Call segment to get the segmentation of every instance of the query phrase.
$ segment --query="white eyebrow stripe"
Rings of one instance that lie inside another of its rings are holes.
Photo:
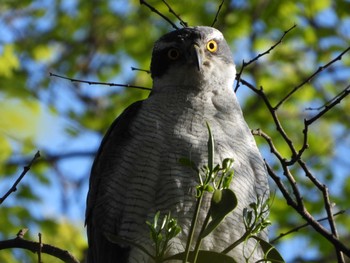
[[[220,32],[216,30],[214,31],[208,35],[208,36],[206,40],[216,39],[221,40],[225,39],[224,38],[221,32]]]

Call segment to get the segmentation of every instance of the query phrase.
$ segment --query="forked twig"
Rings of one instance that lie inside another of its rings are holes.
[[[275,107],[277,109],[287,100],[291,97],[291,95],[295,93],[297,91],[303,86],[307,83],[311,81],[315,76],[330,66],[337,61],[342,59],[342,56],[350,50],[350,46],[333,59],[331,61],[324,65],[319,67],[315,72],[308,77],[298,85],[293,88]]]
[[[161,1],[168,7],[169,12],[173,14],[180,22],[180,24],[184,27],[188,27],[188,23],[186,22],[176,13],[175,12],[168,3],[164,0]]]
[[[239,72],[239,73],[236,74],[236,83],[235,92],[237,92],[241,78],[241,75],[244,69],[249,65],[256,61],[261,57],[269,53],[280,44],[281,44],[285,36],[298,25],[294,24],[294,25],[284,32],[280,39],[273,45],[267,50],[264,52],[259,54],[248,62],[242,61],[242,66]]]
[[[269,241],[271,244],[275,243],[280,239],[294,232],[296,232],[310,225],[309,223],[305,223],[290,230],[284,233],[279,234],[278,236]],[[331,215],[334,217],[345,213],[347,211],[343,210],[341,210]],[[318,222],[322,222],[328,220],[329,218],[327,217],[325,217],[317,220]]]
[[[49,72],[50,76],[57,77],[63,79],[69,80],[72,82],[86,83],[90,85],[102,85],[113,86],[131,88],[145,90],[151,91],[152,89],[150,88],[139,86],[127,84],[106,83],[104,82],[89,81],[72,78],[67,77],[59,75]]]

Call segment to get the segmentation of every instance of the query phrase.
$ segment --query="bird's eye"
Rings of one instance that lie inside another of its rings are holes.
[[[214,40],[210,40],[209,43],[208,41],[206,46],[208,51],[212,52],[212,53],[217,51],[218,46],[216,41]]]
[[[172,48],[168,50],[167,55],[169,59],[173,60],[177,60],[179,58],[180,54],[179,50],[175,49],[176,48]]]

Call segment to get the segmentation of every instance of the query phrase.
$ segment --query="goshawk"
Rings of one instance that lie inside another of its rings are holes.
[[[200,168],[207,163],[207,148],[208,134],[206,122],[210,125],[215,141],[215,163],[221,163],[224,158],[233,158],[234,176],[231,184],[238,200],[238,207],[224,219],[217,229],[203,240],[201,249],[217,251],[221,251],[242,236],[244,229],[242,211],[259,196],[268,195],[267,175],[264,164],[253,137],[244,119],[233,88],[236,70],[229,47],[220,31],[210,27],[199,26],[179,29],[162,36],[154,45],[151,64],[151,74],[153,81],[153,90],[147,99],[133,103],[115,120],[103,140],[93,165],[90,180],[90,186],[87,200],[86,221],[89,246],[88,261],[97,263],[108,262],[153,262],[143,252],[127,243],[118,245],[108,237],[115,236],[135,242],[152,252],[152,244],[148,228],[145,222],[152,220],[158,210],[164,215],[170,211],[172,216],[177,219],[183,231],[172,242],[168,251],[169,256],[184,251],[196,200],[196,186],[199,182],[196,173],[191,169],[179,163],[179,158],[188,158]],[[254,241],[250,240],[229,253],[238,262],[245,262],[245,258],[252,252],[251,262],[261,259],[261,251]],[[206,214],[204,210],[199,216],[199,223],[203,221]],[[204,207],[208,207],[210,198],[204,199]],[[266,239],[266,232],[261,235]]]

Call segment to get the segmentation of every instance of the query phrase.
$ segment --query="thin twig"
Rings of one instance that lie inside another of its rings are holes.
[[[140,0],[140,4],[142,5],[143,4],[147,6],[151,11],[159,15],[160,16],[170,24],[171,24],[172,27],[177,30],[179,29],[170,19],[157,10],[145,1],[144,0]]]
[[[43,246],[42,241],[42,237],[41,233],[38,233],[39,242],[38,243],[38,248],[37,252],[38,256],[38,263],[42,263],[41,257],[42,249],[42,244]]]
[[[218,19],[218,16],[220,12],[225,0],[222,0],[220,5],[219,6],[214,19],[211,25],[212,28],[217,21]]]
[[[113,86],[131,88],[144,90],[148,90],[149,91],[153,89],[134,85],[126,84],[107,83],[103,82],[89,81],[77,79],[67,77],[59,75],[49,72],[50,76],[57,77],[63,79],[69,80],[72,82],[86,83],[90,85],[100,85]]]
[[[334,97],[326,102],[322,105],[318,107],[309,107],[305,108],[305,111],[320,111],[321,109],[329,107],[335,101],[339,100],[339,97],[344,98],[340,96],[343,96],[345,92],[346,94],[350,92],[350,85],[347,86],[347,87]]]
[[[24,167],[22,172],[18,178],[12,186],[5,194],[4,196],[0,198],[0,205],[2,204],[9,195],[17,190],[17,186],[30,169],[32,165],[40,156],[40,152],[38,150],[32,159],[27,166]]]
[[[284,140],[287,144],[292,154],[292,158],[296,156],[298,154],[294,146],[293,142],[289,137],[286,132],[283,128],[282,124],[279,119],[276,108],[272,106],[262,87],[259,88],[261,89],[255,89],[255,92],[262,98],[270,113],[273,119],[277,130],[280,134]],[[247,83],[246,81],[243,83]]]
[[[305,120],[305,124],[308,126],[318,119],[326,113],[331,109],[337,104],[341,102],[346,96],[350,94],[350,85],[349,85],[340,93],[334,98],[332,99],[330,104],[328,104],[324,105],[324,109],[316,115],[313,117],[307,120]]]
[[[278,41],[267,50],[266,51],[262,53],[257,55],[257,56],[246,63],[245,66],[247,66],[258,60],[261,57],[268,54],[280,44],[281,44],[285,36],[298,25],[294,24],[294,25],[284,32],[283,34]]]
[[[21,229],[20,229],[16,236],[18,237],[16,238],[24,238],[24,235],[28,232],[28,228],[23,228]]]
[[[173,14],[180,22],[180,24],[184,27],[188,27],[188,23],[186,22],[176,13],[175,12],[168,3],[164,0],[162,0],[164,4],[168,7],[169,12]]]
[[[295,93],[297,91],[303,86],[307,83],[309,82],[318,74],[329,67],[330,66],[337,61],[342,59],[342,56],[350,50],[350,46],[333,59],[331,61],[324,65],[319,67],[313,74],[308,77],[298,85],[293,88],[275,107],[277,109],[287,100],[291,97],[291,95]]]
[[[328,216],[328,220],[332,234],[337,238],[338,238],[338,235],[335,223],[334,218],[332,211],[332,207],[329,195],[329,191],[327,186],[325,184],[323,187],[323,191],[322,191],[324,198],[325,208]],[[336,251],[338,262],[339,263],[344,263],[344,257],[342,252],[334,245],[334,247]]]
[[[152,73],[150,71],[150,70],[143,69],[132,67],[131,68],[132,71],[137,71],[146,72],[148,74]]]
[[[242,73],[245,68],[249,65],[256,61],[261,57],[269,53],[280,44],[281,44],[285,36],[298,25],[295,24],[294,25],[284,32],[283,34],[278,41],[267,50],[264,52],[259,54],[248,62],[242,61],[242,66],[238,74],[236,74],[236,83],[235,92],[237,92],[241,78]]]
[[[310,225],[309,223],[305,223],[290,230],[284,233],[279,234],[278,236],[273,239],[268,242],[272,244],[273,244],[280,239],[294,232],[297,232],[302,229]],[[334,217],[345,213],[346,211],[344,210],[342,210],[338,212],[333,214],[332,216]],[[328,220],[328,216],[317,220],[318,222],[322,222]]]

